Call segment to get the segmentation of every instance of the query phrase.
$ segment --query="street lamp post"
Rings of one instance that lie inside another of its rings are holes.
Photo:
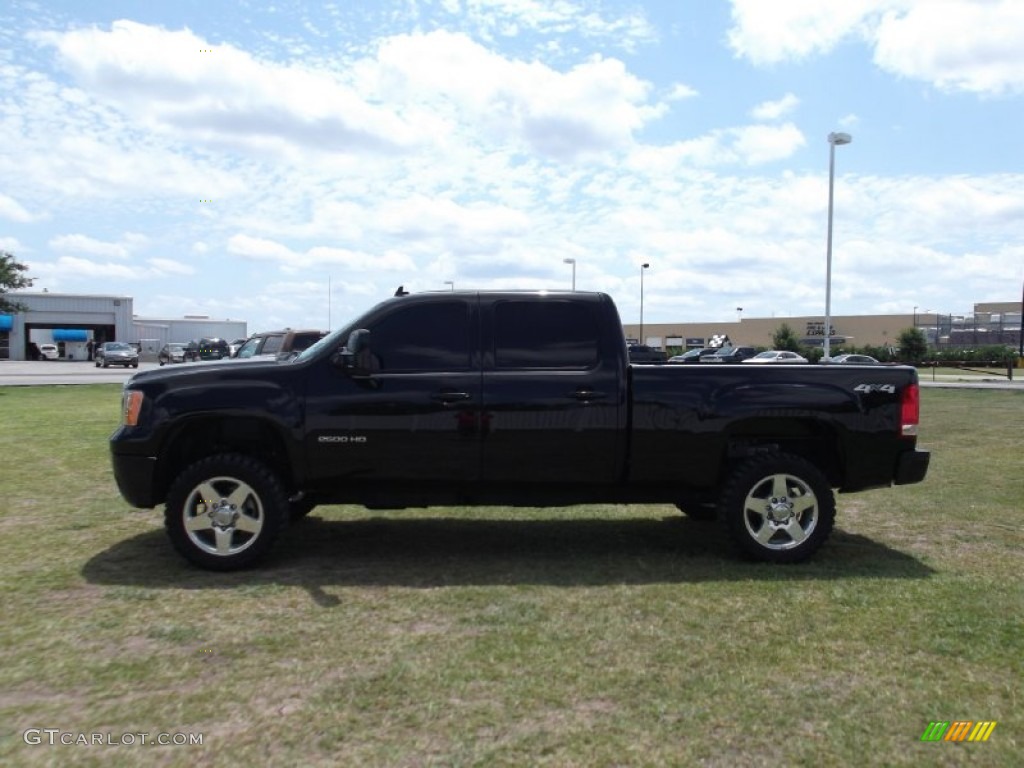
[[[640,276],[641,280],[640,291],[640,337],[639,342],[642,346],[645,343],[644,338],[644,321],[643,317],[644,303],[644,271],[648,269],[650,265],[649,263],[643,263],[641,266]]]
[[[449,286],[450,291],[454,292],[454,282],[450,280],[444,281],[445,285]]]
[[[572,291],[575,292],[576,288],[576,258],[564,258],[563,263],[572,265]]]
[[[830,148],[827,240],[827,262],[825,320],[823,351],[823,359],[828,359],[830,355],[831,311],[831,287],[833,215],[835,146],[849,144],[852,140],[851,134],[833,132],[828,135],[828,140]]]

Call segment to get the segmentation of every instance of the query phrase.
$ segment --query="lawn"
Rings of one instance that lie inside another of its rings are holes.
[[[326,507],[286,532],[262,569],[224,575],[197,571],[172,552],[157,512],[127,508],[113,483],[105,442],[118,420],[118,386],[75,387],[0,388],[0,525],[4,543],[0,561],[4,606],[0,643],[0,765],[543,766],[1019,765],[1024,746],[1021,709],[1024,648],[1024,514],[1020,443],[1024,401],[1022,393],[931,389],[923,391],[922,444],[934,452],[930,477],[924,484],[839,497],[836,533],[812,563],[791,568],[738,562],[715,525],[690,521],[668,506],[578,507],[557,510],[439,509],[384,513],[353,507]],[[993,720],[999,722],[986,743],[921,743],[922,733],[935,720]],[[142,746],[162,733],[201,744]]]

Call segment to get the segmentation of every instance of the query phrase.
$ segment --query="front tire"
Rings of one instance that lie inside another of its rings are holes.
[[[833,492],[826,478],[819,469],[805,459],[791,454],[773,453],[751,459],[739,466],[729,479],[720,497],[719,510],[731,540],[744,555],[756,560],[779,563],[793,563],[805,561],[813,555],[827,539],[834,525],[835,503]]]
[[[238,454],[220,454],[203,459],[186,468],[174,482],[169,492],[165,510],[165,524],[170,540],[177,551],[193,563],[209,570],[226,571],[247,567],[265,555],[287,523],[289,503],[283,486],[275,473],[258,460]]]

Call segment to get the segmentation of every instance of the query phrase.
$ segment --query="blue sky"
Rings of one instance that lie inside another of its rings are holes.
[[[746,318],[824,313],[829,131],[849,132],[854,142],[837,148],[832,314],[968,312],[976,301],[1019,301],[1024,268],[1024,3],[1017,0],[647,0],[440,0],[301,2],[12,2],[0,12],[0,246],[28,265],[39,291],[134,295],[136,313],[147,316],[203,315],[247,320],[252,331],[288,326],[333,327],[404,286],[412,290],[569,287],[575,258],[577,288],[611,293],[627,323],[639,317],[640,265],[645,262],[645,322],[734,320],[739,306]]]

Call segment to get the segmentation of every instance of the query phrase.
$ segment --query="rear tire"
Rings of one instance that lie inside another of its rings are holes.
[[[208,570],[227,571],[248,567],[264,555],[287,524],[289,504],[284,488],[277,475],[260,461],[240,454],[221,454],[205,458],[191,465],[176,478],[169,492],[165,509],[165,524],[170,540],[177,551],[193,563]]]
[[[828,538],[834,525],[835,513],[834,495],[827,479],[817,467],[801,457],[783,453],[774,453],[753,458],[739,466],[727,482],[720,498],[719,511],[729,536],[741,553],[755,560],[779,563],[793,563],[805,561],[813,555]]]

